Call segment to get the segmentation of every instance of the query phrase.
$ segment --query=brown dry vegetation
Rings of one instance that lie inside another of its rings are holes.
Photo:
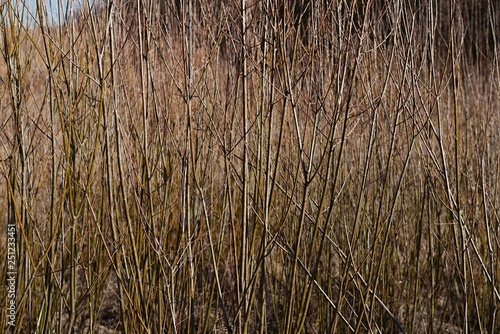
[[[500,333],[500,147],[500,72],[498,54],[500,11],[495,0],[408,1],[313,1],[165,1],[160,8],[156,1],[141,0],[132,5],[124,1],[85,3],[64,26],[49,26],[46,16],[33,25],[22,25],[9,1],[1,6],[0,121],[0,208],[2,225],[17,224],[17,326],[7,327],[6,312],[0,313],[0,326],[14,333],[415,333]],[[1,280],[6,281],[6,249],[0,251]],[[0,300],[6,300],[6,288],[0,288]]]

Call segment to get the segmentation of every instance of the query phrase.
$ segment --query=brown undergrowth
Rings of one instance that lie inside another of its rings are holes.
[[[499,331],[500,178],[500,81],[497,40],[499,10],[493,1],[480,1],[482,13],[462,1],[423,1],[418,7],[409,1],[280,1],[224,1],[213,4],[191,1],[157,3],[143,0],[133,6],[121,1],[84,4],[65,25],[51,26],[41,11],[34,15],[43,18],[30,26],[15,18],[15,7],[1,6],[0,208],[2,222],[16,225],[17,283],[16,327],[8,326],[5,311],[0,314],[0,325],[14,333],[82,332],[97,333],[406,333],[494,333]],[[2,279],[6,280],[6,250],[1,248]]]

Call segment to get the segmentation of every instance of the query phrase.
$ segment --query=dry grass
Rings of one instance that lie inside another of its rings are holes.
[[[497,44],[500,12],[493,1],[477,1],[481,12],[464,1],[425,1],[415,7],[411,1],[319,1],[285,2],[278,8],[271,0],[209,3],[187,1],[158,8],[154,1],[142,0],[139,7],[130,8],[120,1],[79,8],[78,15],[64,26],[49,26],[42,20],[31,27],[19,23],[7,3],[1,7],[0,211],[2,221],[17,224],[17,320],[10,332],[139,333],[480,333],[499,332],[500,218],[500,73]],[[6,251],[1,251],[2,279],[6,280]],[[7,328],[6,312],[0,313],[0,326]]]

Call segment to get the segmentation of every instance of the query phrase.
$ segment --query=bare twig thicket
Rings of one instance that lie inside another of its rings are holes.
[[[17,269],[15,326],[9,325],[6,311],[0,312],[1,329],[18,333],[500,333],[500,64],[499,60],[500,8],[494,0],[409,1],[225,0],[56,1],[60,14],[55,21],[44,0],[36,0],[36,6],[25,6],[25,0],[2,1],[0,9],[0,209],[2,225],[15,224]],[[0,260],[2,282],[7,280],[7,250],[2,246]],[[7,310],[5,287],[0,290],[2,310]],[[2,245],[8,236],[2,227]]]

